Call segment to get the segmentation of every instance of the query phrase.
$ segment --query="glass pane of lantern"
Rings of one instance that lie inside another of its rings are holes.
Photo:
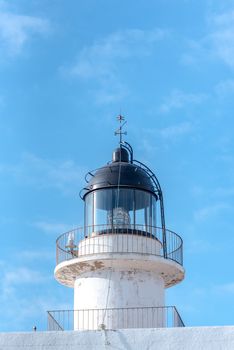
[[[130,228],[132,223],[133,223],[133,212],[134,202],[133,189],[129,189],[125,188],[127,189],[114,189],[113,192],[113,210],[109,218],[110,221],[112,221],[114,227],[126,227]]]
[[[152,196],[152,227],[153,225],[152,234],[155,236],[157,236],[156,230],[157,222],[157,202],[154,196]]]
[[[93,194],[91,191],[85,198],[85,230],[86,230],[85,234],[86,236],[90,235],[93,231]]]
[[[111,209],[112,205],[111,206],[112,200],[112,189],[104,189],[102,190],[98,190],[94,192],[94,215],[93,213],[94,219],[95,231],[99,231],[107,228],[107,226],[109,223],[107,219],[108,217],[108,213]]]
[[[150,197],[151,195],[147,192],[142,191],[138,190],[135,190],[135,208],[136,206],[135,215],[135,221],[136,227],[137,229],[147,231],[147,228],[150,224]]]

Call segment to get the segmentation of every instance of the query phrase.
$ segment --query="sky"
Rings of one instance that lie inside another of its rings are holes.
[[[70,1],[60,0],[0,0],[0,230],[1,234],[0,257],[0,331],[31,331],[35,324],[39,330],[46,330],[46,310],[73,309],[73,290],[60,285],[53,277],[55,262],[55,241],[60,234],[83,224],[83,204],[78,195],[83,186],[85,173],[107,163],[118,142],[113,132],[118,128],[116,117],[121,112],[127,121],[127,141],[133,146],[135,158],[147,164],[154,171],[160,182],[164,194],[166,226],[182,236],[184,243],[184,262],[186,277],[181,284],[167,291],[167,305],[176,305],[186,326],[234,325],[234,237],[233,233],[234,215],[234,117],[234,2],[214,0],[128,0]]]

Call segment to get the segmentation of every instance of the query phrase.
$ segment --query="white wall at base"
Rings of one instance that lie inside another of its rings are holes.
[[[62,332],[41,332],[19,333],[0,333],[0,349],[7,350],[75,350],[101,350],[105,349],[116,350],[204,350],[234,350],[234,326],[227,326],[225,327],[196,327],[161,329],[130,329],[110,331],[84,331]]]
[[[156,327],[160,327],[164,326],[164,317],[163,313],[158,313],[157,320],[151,312],[146,309],[140,312],[136,310],[122,311],[111,310],[107,312],[99,311],[93,311],[95,309],[105,309],[147,307],[164,307],[164,281],[156,272],[137,270],[103,269],[87,272],[76,279],[74,286],[74,310],[79,310],[88,309],[92,311],[87,311],[74,313],[74,329],[98,329],[100,324],[104,324],[107,329],[115,329],[122,328],[127,324],[131,329],[136,323],[136,317],[140,317],[143,321],[138,323],[138,327],[144,326],[145,318],[152,318],[152,326]]]

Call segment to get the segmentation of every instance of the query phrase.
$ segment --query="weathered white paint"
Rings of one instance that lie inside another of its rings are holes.
[[[63,284],[74,287],[74,310],[105,309],[135,307],[162,307],[165,305],[164,298],[164,288],[174,285],[179,282],[184,278],[184,268],[175,262],[168,259],[164,259],[161,255],[161,243],[156,239],[143,236],[131,235],[117,234],[115,235],[94,235],[81,241],[78,248],[78,257],[61,263],[55,267],[55,276],[58,281]],[[74,329],[99,329],[100,315],[93,312],[84,312],[79,314],[79,320],[75,312],[74,314]],[[116,313],[109,314],[103,313],[102,322],[107,329],[114,329],[125,328],[126,321],[125,318],[116,320]],[[129,327],[133,326],[135,314],[133,310],[129,312],[127,323]],[[161,315],[154,327],[162,327],[164,324],[164,316]],[[143,311],[142,319],[148,317],[147,309]],[[140,322],[137,327],[141,326]]]
[[[3,350],[65,350],[104,350],[102,349],[111,350],[234,350],[234,326],[226,327],[208,327],[178,328],[164,329],[160,328],[156,329],[128,329],[112,331],[85,331],[63,332],[42,332],[20,333],[0,333],[0,349]]]
[[[77,278],[74,285],[74,310],[88,309],[123,308],[146,307],[156,307],[164,305],[164,282],[161,276],[156,273],[150,271],[134,270],[129,270],[127,265],[125,269],[101,269],[88,272]],[[149,311],[146,309],[138,313],[137,310],[126,310],[117,314],[115,311],[104,313],[101,318],[99,313],[92,312],[79,314],[79,320],[75,312],[74,315],[74,329],[99,329],[100,318],[107,329],[125,328],[124,326],[132,327],[136,323],[133,317],[139,317],[145,320],[149,315]],[[157,323],[153,323],[155,327],[163,327],[163,313],[157,317]],[[142,325],[139,321],[138,326]]]
[[[130,270],[137,269],[141,269],[147,271],[153,271],[159,274],[164,279],[165,289],[183,281],[184,275],[184,268],[174,261],[157,256],[148,254],[122,253],[104,253],[102,254],[93,254],[78,258],[75,258],[61,263],[56,266],[54,273],[57,281],[66,286],[70,287],[74,287],[74,283],[77,277],[78,276],[89,271],[93,271],[97,269],[119,268],[123,268],[127,265]]]

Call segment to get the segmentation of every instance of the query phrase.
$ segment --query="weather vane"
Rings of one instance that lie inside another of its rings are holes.
[[[120,124],[119,128],[115,131],[115,136],[118,135],[119,135],[119,140],[120,146],[123,142],[123,135],[127,135],[127,134],[126,130],[125,133],[122,129],[123,127],[127,122],[126,120],[124,123],[124,119],[125,119],[120,113],[117,117],[117,121],[118,120]]]

